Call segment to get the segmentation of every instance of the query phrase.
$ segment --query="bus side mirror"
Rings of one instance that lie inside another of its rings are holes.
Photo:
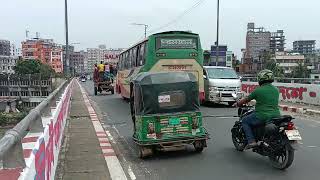
[[[207,76],[205,75],[202,76],[204,77],[202,78],[207,79]]]

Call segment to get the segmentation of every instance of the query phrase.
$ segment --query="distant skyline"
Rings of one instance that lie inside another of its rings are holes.
[[[127,0],[108,1],[106,0],[79,0],[73,1],[69,0],[69,42],[81,43],[75,46],[77,50],[84,49],[91,47],[98,47],[99,44],[105,44],[109,48],[126,48],[143,38],[144,34],[144,27],[134,26],[130,24],[135,23],[144,23],[150,25],[149,30],[160,27],[177,18],[175,23],[160,30],[160,31],[175,30],[189,30],[200,34],[203,49],[210,49],[210,45],[213,45],[216,40],[216,0],[206,0],[187,14],[177,19],[184,12],[199,0],[164,0],[160,1],[152,0],[141,0],[137,1]],[[320,24],[315,20],[320,19],[320,13],[318,9],[320,6],[320,1],[314,0],[270,0],[266,1],[248,0],[239,1],[231,0],[221,0],[220,3],[220,44],[227,44],[230,50],[234,51],[239,57],[241,48],[245,48],[245,42],[247,23],[252,21],[258,26],[262,26],[267,30],[272,32],[283,28],[286,38],[286,48],[291,49],[293,40],[316,40],[318,49],[320,46]],[[0,7],[0,39],[6,39],[11,41],[19,47],[21,41],[25,40],[25,31],[29,30],[30,37],[35,37],[35,32],[40,32],[40,38],[52,38],[58,43],[65,44],[64,31],[64,0],[12,0],[4,2]]]

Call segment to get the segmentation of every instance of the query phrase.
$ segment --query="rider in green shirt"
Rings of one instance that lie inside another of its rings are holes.
[[[252,130],[254,127],[268,122],[273,118],[280,116],[280,111],[278,107],[279,101],[279,92],[277,88],[271,84],[274,80],[274,76],[272,71],[268,70],[263,70],[258,73],[258,78],[259,86],[247,97],[241,100],[234,105],[241,106],[251,101],[252,100],[256,100],[255,112],[254,112],[243,118],[242,125],[248,141],[248,144],[245,149],[249,149],[253,147],[257,146],[257,142],[255,140]]]

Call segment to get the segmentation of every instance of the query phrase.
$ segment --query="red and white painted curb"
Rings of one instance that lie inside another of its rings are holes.
[[[110,142],[113,139],[109,131],[105,131],[101,124],[97,115],[90,103],[90,101],[86,92],[83,88],[77,80],[77,82],[80,87],[84,100],[86,106],[89,112],[91,121],[93,125],[96,132],[97,137],[99,140],[101,149],[106,162],[109,170],[110,175],[112,180],[127,180],[127,178],[124,171]]]
[[[309,109],[300,107],[296,107],[285,105],[279,105],[279,106],[282,111],[286,111],[294,113],[305,114],[320,115],[320,111],[316,110]]]
[[[282,111],[286,111],[296,113],[302,114],[306,111],[305,110],[304,108],[296,107],[289,106],[285,105],[279,105],[279,107],[280,107]]]

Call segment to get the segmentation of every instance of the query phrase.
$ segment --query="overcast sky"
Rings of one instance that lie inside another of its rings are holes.
[[[68,0],[69,4],[69,41],[79,43],[76,49],[84,49],[88,47],[95,47],[101,44],[105,44],[111,48],[121,47],[125,48],[142,39],[143,37],[143,27],[129,25],[132,23],[145,23],[150,26],[149,30],[156,29],[173,20],[178,19],[175,23],[159,31],[172,30],[191,30],[196,33],[200,33],[203,49],[209,49],[216,39],[216,0],[206,0],[187,14],[177,19],[183,12],[200,0]],[[257,26],[262,26],[271,31],[275,31],[282,28],[285,31],[287,48],[291,48],[293,41],[301,39],[315,39],[320,45],[320,13],[319,9],[320,5],[320,0],[220,0],[221,13],[220,18],[220,42],[229,46],[229,50],[233,51],[240,56],[240,49],[245,47],[246,26],[248,22],[255,22]],[[35,36],[35,32],[40,32],[41,38],[52,38],[59,43],[65,43],[64,36],[64,0],[5,0],[0,7],[0,39],[7,39],[19,45],[21,41],[25,39],[25,31],[27,28],[30,32],[30,36]]]

